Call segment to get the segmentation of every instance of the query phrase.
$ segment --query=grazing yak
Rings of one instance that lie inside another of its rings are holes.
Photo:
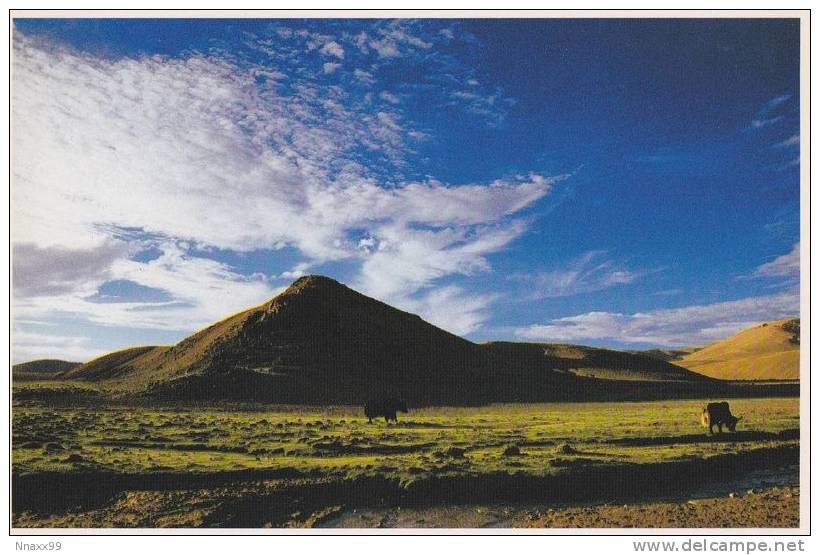
[[[723,433],[723,425],[725,424],[730,431],[735,432],[737,423],[743,417],[737,417],[731,414],[728,402],[724,402],[708,403],[702,412],[701,421],[702,425],[709,428],[709,433],[714,434],[713,427],[718,425],[718,432]]]
[[[405,402],[396,398],[390,398],[388,399],[369,400],[364,406],[364,412],[370,423],[372,423],[372,419],[380,416],[384,417],[386,422],[392,421],[397,422],[397,412],[407,413],[408,409]]]

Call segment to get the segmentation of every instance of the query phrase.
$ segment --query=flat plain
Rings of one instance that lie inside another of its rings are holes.
[[[215,405],[166,408],[83,403],[59,406],[19,400],[13,408],[13,524],[18,527],[317,526],[354,511],[396,507],[435,508],[491,502],[519,512],[527,503],[588,505],[682,495],[703,484],[728,482],[756,470],[795,466],[799,450],[799,401],[795,398],[731,400],[732,411],[743,417],[737,433],[709,436],[698,423],[703,400],[603,403],[501,404],[478,407],[413,409],[396,423],[368,422],[358,407],[313,407]],[[747,526],[767,526],[751,511]],[[547,526],[552,522],[543,518],[526,521]],[[437,526],[435,519],[419,525]]]

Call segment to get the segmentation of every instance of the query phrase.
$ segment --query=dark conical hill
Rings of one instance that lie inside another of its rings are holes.
[[[281,294],[263,304],[232,316],[194,334],[172,347],[137,348],[113,353],[72,370],[69,377],[80,379],[118,379],[123,388],[134,391],[146,388],[158,395],[204,397],[223,395],[234,398],[263,399],[287,402],[361,402],[370,396],[391,395],[423,397],[425,402],[448,401],[457,390],[465,401],[474,396],[475,388],[470,386],[470,377],[482,366],[477,345],[436,327],[413,315],[361,294],[329,278],[318,276],[307,276],[297,280]],[[472,382],[483,388],[477,376]]]
[[[472,404],[490,402],[590,399],[647,395],[635,383],[656,383],[691,384],[715,383],[676,366],[642,355],[564,345],[501,343],[478,345],[436,327],[420,318],[357,292],[331,278],[306,275],[271,300],[217,322],[170,347],[141,347],[115,352],[68,371],[68,378],[101,381],[120,392],[174,400],[224,399],[289,403],[330,404],[360,403],[372,397],[399,396],[414,404]]]

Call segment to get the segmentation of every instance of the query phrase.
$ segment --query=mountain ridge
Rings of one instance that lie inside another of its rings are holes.
[[[163,399],[224,399],[316,404],[330,403],[355,404],[374,396],[396,395],[418,404],[469,404],[493,402],[645,397],[671,391],[718,387],[718,382],[675,365],[639,354],[571,345],[499,342],[480,345],[438,328],[419,317],[362,294],[325,276],[304,276],[270,300],[230,316],[200,330],[175,345],[131,348],[108,354],[65,372],[65,379],[98,381],[123,394],[134,394]]]

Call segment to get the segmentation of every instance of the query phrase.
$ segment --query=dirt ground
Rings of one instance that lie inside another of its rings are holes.
[[[582,507],[554,510],[527,515],[523,521],[516,522],[515,526],[546,528],[743,528],[749,527],[770,528],[799,528],[799,487],[776,487],[728,497],[693,500],[683,503],[651,503],[634,505]]]
[[[388,510],[354,510],[324,521],[320,526],[348,528],[498,528],[517,527],[540,528],[724,528],[799,528],[799,488],[791,486],[779,486],[725,497],[690,500],[686,502],[653,502],[618,505],[603,505],[553,508],[530,508],[503,506],[448,506],[423,509],[395,508]]]
[[[777,469],[755,472],[731,482],[708,485],[694,490],[688,498],[665,499],[637,499],[595,504],[554,506],[543,505],[454,505],[425,508],[355,509],[328,516],[313,524],[319,526],[351,528],[508,528],[516,527],[549,528],[799,528],[799,472],[797,467],[783,467]]]

